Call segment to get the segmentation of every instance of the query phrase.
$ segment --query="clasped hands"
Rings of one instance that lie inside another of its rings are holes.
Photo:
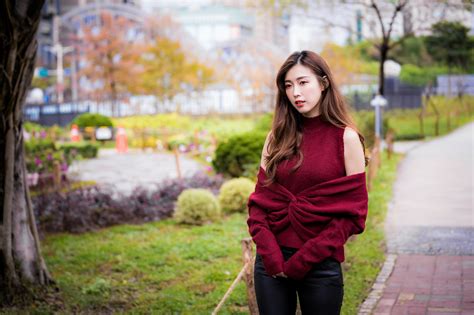
[[[281,273],[278,273],[274,275],[271,276],[274,278],[280,277],[284,278],[288,278],[286,274],[283,272],[279,272]]]

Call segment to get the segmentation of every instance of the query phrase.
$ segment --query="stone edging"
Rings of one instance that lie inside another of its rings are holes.
[[[378,301],[382,295],[385,287],[385,283],[392,272],[394,267],[397,256],[396,254],[388,254],[385,261],[383,266],[376,279],[367,298],[363,302],[359,309],[358,315],[370,315],[374,309]]]

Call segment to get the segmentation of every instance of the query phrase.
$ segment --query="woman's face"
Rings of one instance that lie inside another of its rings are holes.
[[[285,77],[285,88],[287,97],[298,112],[307,117],[314,117],[320,114],[319,109],[319,102],[323,88],[320,84],[318,79],[311,69],[300,64],[296,64],[288,71]]]

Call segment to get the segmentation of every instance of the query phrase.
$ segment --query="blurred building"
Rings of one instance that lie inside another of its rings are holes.
[[[37,37],[38,41],[38,46],[37,65],[50,69],[55,67],[56,59],[55,54],[50,50],[54,44],[54,21],[55,17],[61,16],[78,7],[93,3],[100,4],[105,3],[128,4],[134,6],[136,1],[137,0],[46,0],[42,10],[42,14]]]
[[[183,0],[178,1],[164,0],[157,1],[151,0],[137,0],[137,4],[142,7],[145,12],[156,12],[162,14],[169,15],[185,29],[205,49],[209,51],[218,48],[227,51],[231,50],[236,44],[247,39],[257,37],[263,41],[275,44],[287,52],[289,42],[288,37],[289,15],[285,14],[280,17],[273,17],[262,10],[258,10],[248,5],[246,1],[238,0],[197,0],[193,1]]]
[[[335,4],[335,2],[312,0],[306,8],[296,8],[292,11],[289,34],[290,42],[290,50],[310,49],[320,53],[327,42],[331,42],[341,45],[360,41],[365,39],[380,38],[382,34],[380,23],[374,9],[362,3],[347,3]],[[421,0],[411,0],[402,12],[398,13],[392,28],[391,39],[396,39],[408,34],[413,34],[417,36],[429,34],[431,25],[442,20],[459,21],[472,30],[474,26],[474,6],[468,7],[462,0],[443,1]],[[394,5],[390,2],[379,2],[380,10],[384,23],[386,30],[393,14]]]

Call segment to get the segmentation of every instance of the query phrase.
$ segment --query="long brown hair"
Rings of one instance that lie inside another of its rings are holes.
[[[288,57],[279,70],[276,78],[276,82],[278,90],[274,117],[273,121],[267,149],[268,155],[265,156],[265,160],[267,179],[267,185],[275,181],[277,167],[280,162],[294,155],[298,155],[299,159],[291,171],[296,171],[301,165],[303,161],[303,155],[299,148],[302,138],[302,115],[295,109],[286,95],[285,78],[288,71],[298,63],[309,68],[313,71],[317,78],[320,85],[324,87],[318,105],[322,119],[338,127],[343,128],[347,126],[355,130],[358,134],[364,149],[365,156],[365,147],[364,138],[358,130],[349,113],[348,106],[336,85],[328,65],[322,57],[311,51],[302,51],[300,52],[295,52]],[[369,161],[365,157],[365,165]]]

